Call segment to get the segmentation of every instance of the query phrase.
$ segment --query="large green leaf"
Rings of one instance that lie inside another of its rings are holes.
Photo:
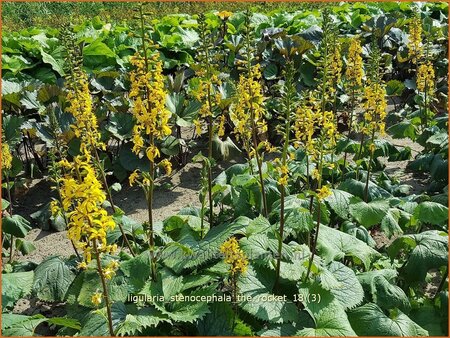
[[[180,272],[184,269],[191,269],[199,266],[213,260],[217,260],[220,246],[233,235],[241,231],[249,224],[250,220],[246,217],[241,216],[232,223],[224,223],[212,228],[200,242],[191,242],[188,246],[192,249],[187,251],[177,246],[172,246],[166,250],[164,256],[165,256],[164,263],[176,272]]]
[[[402,249],[409,253],[404,269],[404,277],[409,281],[424,281],[427,271],[433,268],[438,268],[442,266],[446,266],[448,262],[448,237],[447,233],[431,230],[433,231],[426,231],[419,234],[414,234],[404,235],[398,238],[389,246],[388,251],[391,258],[395,258]]]
[[[401,216],[402,212],[401,210],[394,208],[390,208],[386,214],[383,218],[381,222],[381,226],[380,227],[384,234],[385,234],[390,238],[394,236],[401,235],[403,234],[403,231],[399,224],[399,220]]]
[[[440,225],[445,224],[448,219],[448,208],[441,204],[434,202],[426,201],[421,203],[415,208],[414,212],[414,216],[420,221],[424,223],[427,223],[435,225]]]
[[[220,303],[216,302],[211,304],[210,307],[211,312],[209,313],[197,323],[197,326],[200,336],[233,336],[233,321],[234,313],[231,304],[227,303]]]
[[[155,327],[162,322],[171,322],[167,315],[163,315],[160,311],[152,307],[139,308],[133,304],[131,304],[126,306],[127,312],[125,319],[117,325],[115,332],[117,335],[124,336],[124,335],[133,336],[137,335],[147,328],[151,327]]]
[[[10,234],[16,237],[23,238],[25,237],[29,230],[31,230],[30,223],[30,222],[26,220],[26,219],[19,215],[15,215],[11,216],[6,216],[2,218],[2,231],[5,233]]]
[[[86,56],[105,56],[115,58],[116,54],[104,43],[99,39],[98,39],[83,48],[83,55]]]
[[[334,260],[339,260],[345,257],[352,257],[355,263],[363,263],[366,269],[368,269],[372,260],[381,255],[376,251],[363,242],[352,236],[335,229],[322,225],[319,227],[319,233],[317,245],[318,250],[322,258],[324,258],[326,262],[330,262]]]
[[[384,313],[378,305],[372,303],[368,303],[352,311],[348,315],[349,319],[352,326],[357,335],[362,336],[421,336],[428,335],[428,332],[422,328],[399,310],[391,310],[389,317]]]
[[[332,189],[332,195],[328,196],[325,200],[329,205],[332,210],[341,218],[345,220],[349,219],[350,214],[349,213],[350,205],[350,201],[353,195],[345,191],[336,189]]]
[[[330,289],[330,291],[341,304],[344,309],[350,309],[355,307],[363,301],[364,293],[363,289],[356,276],[352,269],[339,262],[332,262],[326,269],[331,272],[339,284]]]
[[[58,301],[63,301],[66,293],[70,285],[74,279],[75,275],[61,258],[57,257],[50,257],[39,264],[35,271],[33,287],[33,291],[37,296],[41,300],[57,302]]]
[[[242,309],[260,320],[267,321],[273,323],[282,323],[295,321],[298,316],[298,312],[296,306],[289,301],[274,299],[271,300],[269,297],[275,297],[271,292],[274,279],[267,275],[267,271],[251,266],[249,266],[248,270],[238,278],[238,288],[241,294],[245,297],[251,297],[250,301],[245,300],[239,303],[239,305]]]
[[[34,273],[33,271],[28,271],[26,272],[21,272],[2,274],[2,308],[5,309],[14,306],[17,301],[21,298],[26,296],[30,294],[32,289]]]
[[[285,200],[284,211],[285,219],[285,223],[286,229],[291,229],[297,232],[301,232],[303,233],[311,231],[314,226],[312,215],[309,211],[305,206],[305,201],[294,196],[288,196]],[[273,204],[273,208],[272,215],[273,220],[278,221],[279,219],[281,205],[279,200]]]
[[[353,218],[359,223],[367,228],[369,228],[375,225],[380,223],[389,210],[389,203],[385,200],[374,200],[368,203],[362,201],[355,197],[350,200],[350,207],[349,211]]]
[[[340,302],[335,297],[331,292],[324,289],[316,282],[312,284],[302,285],[299,289],[299,293],[304,300],[303,303],[307,311],[314,318],[314,327],[306,327],[297,332],[294,336],[316,336],[320,337],[331,336],[354,336],[356,335],[349,323],[346,313]]]
[[[47,320],[44,316],[40,315],[31,316],[21,315],[9,313],[2,313],[2,336],[33,336],[38,325],[46,321]]]

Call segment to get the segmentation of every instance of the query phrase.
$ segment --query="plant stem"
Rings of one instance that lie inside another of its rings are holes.
[[[152,280],[156,280],[156,258],[154,254],[154,249],[155,245],[154,242],[153,211],[153,201],[154,179],[154,162],[150,160],[150,172],[149,170],[150,178],[150,184],[147,196],[148,215],[149,225],[148,235],[149,243],[149,247],[151,259],[151,270]],[[152,134],[150,137],[150,147],[152,147],[154,142]]]
[[[100,276],[101,281],[104,295],[106,308],[107,312],[108,322],[109,331],[111,336],[115,336],[113,328],[112,319],[111,309],[111,305],[109,297],[109,295],[106,283],[101,264],[100,257],[97,245],[97,241],[94,239],[93,243],[96,259],[98,272]]]
[[[105,189],[114,214],[116,213],[116,209],[109,186],[107,182],[106,176],[100,161],[97,149],[94,147],[92,147],[95,156],[96,164],[99,169],[100,173],[103,183]],[[124,240],[133,257],[135,256],[135,254],[130,243],[129,242],[127,237],[120,222],[117,222],[117,224]]]
[[[289,61],[286,67],[287,74],[286,81],[285,112],[285,137],[282,156],[282,166],[284,169],[287,165],[287,156],[290,139],[291,113],[291,94],[292,96],[296,88],[293,88],[293,78],[294,68],[292,63]],[[276,277],[274,287],[276,291],[278,287],[280,273],[283,239],[285,222],[285,188],[282,183],[280,186],[281,196],[280,203],[280,223],[278,243],[278,251],[276,271]]]
[[[307,273],[305,279],[306,282],[308,280],[312,265],[315,254],[315,252],[317,244],[319,231],[321,218],[321,204],[319,200],[318,202],[318,210],[317,219],[316,230],[314,238],[312,245],[311,251],[311,255],[308,264]]]
[[[5,174],[5,176],[7,184],[7,190],[8,198],[10,202],[9,206],[9,210],[10,218],[13,214],[13,210],[12,208],[13,202],[11,196],[9,176],[8,174]],[[13,258],[14,238],[14,237],[11,233],[10,238],[10,252],[8,262],[11,263]]]
[[[352,129],[353,119],[355,104],[355,90],[354,86],[352,86],[351,101],[351,109],[348,123],[348,127],[347,140],[350,140],[350,137]],[[343,169],[344,167],[345,169],[346,163],[348,152],[346,148],[344,155]],[[342,172],[342,177],[344,174],[344,172]]]
[[[368,196],[368,187],[369,183],[371,166],[374,152],[371,150],[368,164],[368,168],[367,172],[365,188],[364,193],[364,200],[367,204]],[[375,130],[373,130],[371,140],[371,145],[374,142]]]
[[[436,291],[434,298],[436,298],[440,292],[443,288],[448,277],[448,268],[447,266],[442,276],[442,278],[437,290]]]

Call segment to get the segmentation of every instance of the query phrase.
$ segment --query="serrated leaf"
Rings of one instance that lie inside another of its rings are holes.
[[[330,262],[334,260],[339,260],[345,257],[352,257],[355,263],[362,262],[367,270],[368,269],[372,260],[381,255],[376,251],[363,242],[350,235],[344,233],[338,230],[322,225],[320,225],[317,247],[321,256],[326,262]]]
[[[352,269],[339,262],[332,262],[327,268],[336,278],[340,285],[332,288],[329,290],[341,304],[344,309],[350,309],[355,307],[363,301],[364,293],[363,289],[356,276]]]
[[[402,235],[403,231],[399,224],[399,221],[401,214],[400,210],[394,208],[390,208],[387,213],[383,218],[381,222],[381,226],[380,227],[384,234],[386,234],[388,238],[390,238],[394,236]]]
[[[448,219],[448,208],[441,204],[434,202],[426,201],[421,203],[415,208],[414,213],[415,217],[422,222],[435,225],[441,225],[445,224]]]
[[[375,303],[382,308],[388,310],[388,309],[397,308],[404,312],[409,312],[410,308],[411,307],[407,296],[401,288],[396,285],[390,283],[383,275],[378,275],[373,277],[371,288],[372,298]]]
[[[33,336],[36,329],[38,325],[48,320],[43,316],[39,314],[34,316],[29,316],[7,313],[2,313],[2,336]]]
[[[304,301],[303,303],[308,312],[314,318],[314,327],[306,327],[297,332],[294,336],[317,336],[321,337],[328,336],[354,336],[356,335],[351,327],[344,309],[340,303],[330,291],[324,290],[316,281],[312,284],[302,284],[299,288],[299,292],[303,297]]]
[[[291,302],[280,300],[273,300],[271,301],[264,297],[274,296],[271,292],[273,285],[273,279],[269,279],[270,277],[257,268],[250,265],[245,274],[241,275],[238,280],[238,286],[239,290],[243,296],[248,296],[252,297],[252,301],[244,301],[238,304],[243,310],[261,320],[273,323],[280,323],[291,322],[297,319],[298,313],[296,306]],[[268,301],[263,301],[265,299]]]
[[[389,317],[384,313],[378,305],[371,303],[369,303],[349,312],[348,317],[353,328],[358,336],[419,336],[428,335],[428,332],[415,323],[407,316],[399,310],[393,311]]]
[[[332,189],[332,195],[328,196],[325,200],[333,211],[341,218],[345,220],[349,219],[350,214],[349,213],[350,203],[350,199],[354,196],[346,191],[336,189]]]
[[[28,271],[26,272],[21,272],[2,274],[2,308],[4,309],[9,308],[14,306],[19,299],[28,295],[31,293],[33,283],[34,273],[33,271]]]
[[[392,243],[388,249],[388,252],[391,258],[396,257],[400,250],[405,250],[409,253],[408,258],[403,270],[406,280],[411,281],[424,281],[427,271],[433,268],[439,268],[448,264],[448,237],[447,233],[432,230],[430,231],[426,231],[419,234],[414,234],[404,235],[398,238]]]
[[[47,301],[62,301],[70,285],[74,279],[75,275],[60,257],[50,257],[39,264],[35,271],[33,287],[33,291],[39,299]]]
[[[385,200],[375,200],[368,203],[358,200],[360,199],[353,198],[350,203],[350,213],[355,220],[360,224],[367,228],[369,228],[375,225],[380,223],[383,218],[387,213],[389,209],[389,203]]]

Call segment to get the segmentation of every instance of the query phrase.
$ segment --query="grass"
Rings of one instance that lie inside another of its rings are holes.
[[[137,3],[133,2],[4,2],[2,6],[2,17],[3,29],[7,31],[16,31],[33,26],[42,27],[57,27],[76,18],[82,20],[88,19],[98,15],[103,18],[113,21],[118,21],[130,19],[135,15],[133,9],[137,7]],[[292,10],[319,8],[324,5],[319,3],[285,2],[280,3],[268,2],[253,2],[249,3],[239,2],[224,2],[150,2],[146,4],[147,10],[154,13],[155,17],[161,17],[170,14],[184,13],[189,14],[196,14],[213,10],[240,11],[250,8],[254,11],[262,13],[268,13],[277,10],[294,11]]]

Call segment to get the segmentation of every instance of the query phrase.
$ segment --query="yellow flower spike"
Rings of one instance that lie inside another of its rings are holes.
[[[421,56],[423,51],[422,40],[422,23],[420,17],[416,16],[417,17],[412,18],[409,24],[408,50],[408,54],[413,64],[417,63]]]
[[[332,194],[332,192],[329,188],[329,187],[325,185],[321,187],[321,188],[317,190],[317,196],[319,200],[323,200],[324,199]]]
[[[226,117],[225,115],[221,115],[219,119],[219,124],[218,131],[217,135],[220,137],[223,137],[225,133],[225,127]]]
[[[349,48],[348,54],[345,74],[347,82],[346,83],[350,88],[354,89],[362,85],[362,79],[364,74],[363,67],[363,63],[361,55],[362,53],[362,48],[360,42],[358,38],[352,38]]]
[[[239,247],[239,245],[235,237],[231,237],[230,239],[223,243],[221,247],[220,246],[220,251],[224,254],[226,263],[231,265],[230,267],[230,271],[232,275],[239,273],[245,273],[247,269],[249,263],[247,258],[245,254]]]
[[[0,156],[2,169],[6,169],[7,170],[11,169],[12,165],[12,157],[9,146],[6,142],[2,142],[2,147]]]
[[[368,85],[364,90],[364,97],[365,101],[363,105],[365,109],[364,118],[366,123],[365,127],[363,131],[366,135],[370,135],[375,132],[379,132],[383,133],[385,129],[385,119],[387,114],[386,110],[387,106],[385,86],[383,82],[378,83],[374,82]]]
[[[138,153],[144,146],[144,142],[142,134],[151,135],[155,138],[160,140],[172,133],[169,123],[171,112],[165,107],[167,92],[165,88],[164,77],[162,73],[162,64],[158,52],[154,52],[149,61],[149,67],[148,69],[143,57],[138,53],[133,56],[130,61],[135,68],[130,75],[131,86],[129,96],[133,102],[132,112],[136,120],[136,124],[133,130],[133,144],[134,142],[133,152]],[[157,152],[153,149],[153,153],[149,156],[147,148],[147,155],[151,162],[155,160]]]
[[[133,186],[134,185],[136,181],[139,176],[139,174],[137,170],[134,171],[134,172],[130,174],[129,178],[129,182],[130,186]]]
[[[417,78],[417,90],[420,92],[425,93],[429,96],[432,96],[434,93],[434,89],[435,75],[434,68],[431,62],[429,61],[423,64],[422,64],[418,67]]]
[[[226,11],[222,11],[218,13],[219,18],[222,20],[227,20],[232,14],[232,12]]]
[[[95,306],[99,306],[102,302],[103,295],[102,294],[97,292],[98,293],[96,293],[91,297],[91,301]]]

